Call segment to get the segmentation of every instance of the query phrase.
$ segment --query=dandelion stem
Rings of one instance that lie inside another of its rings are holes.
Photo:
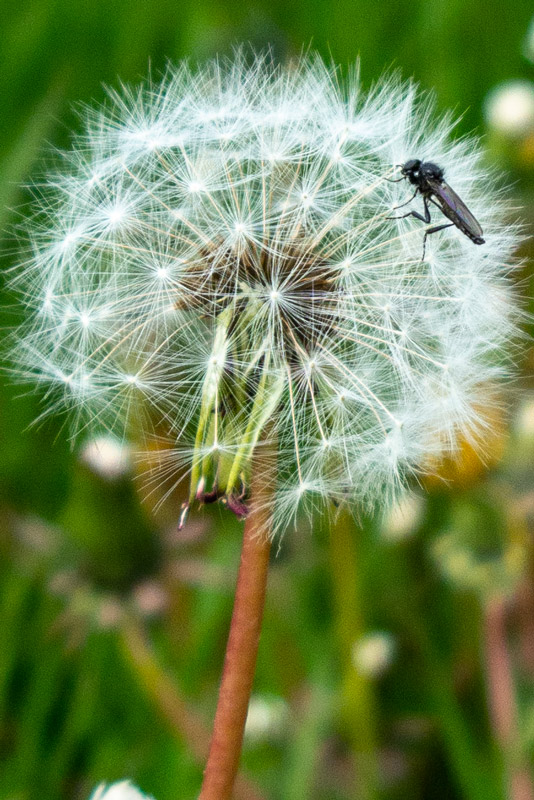
[[[262,621],[266,589],[271,542],[268,534],[271,509],[271,490],[266,488],[271,484],[266,475],[265,457],[259,454],[255,460],[255,468],[252,483],[252,503],[250,512],[245,522],[243,540],[233,611],[210,749],[199,800],[230,800],[240,757],[244,729],[254,674]]]

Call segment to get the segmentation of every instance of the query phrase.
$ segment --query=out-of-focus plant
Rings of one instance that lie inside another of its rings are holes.
[[[500,425],[494,424],[493,448],[489,452],[495,471],[489,474],[473,468],[476,455],[470,447],[465,447],[453,473],[449,464],[444,465],[444,476],[454,481],[462,493],[456,500],[443,530],[431,543],[431,552],[439,571],[460,593],[469,593],[476,597],[480,609],[481,625],[481,654],[484,666],[489,713],[494,737],[502,753],[507,796],[518,799],[534,797],[534,783],[528,767],[530,760],[526,722],[520,711],[520,672],[517,668],[512,633],[512,623],[514,619],[521,650],[525,651],[524,640],[530,636],[530,628],[526,620],[532,617],[534,606],[531,589],[532,575],[532,537],[529,529],[530,485],[525,491],[523,469],[531,471],[532,453],[532,400],[525,399],[518,409],[510,432]]]

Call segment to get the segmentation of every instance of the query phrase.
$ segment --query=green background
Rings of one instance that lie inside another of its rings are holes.
[[[533,435],[525,421],[533,359],[526,344],[511,422],[494,421],[486,469],[466,450],[458,468],[444,467],[445,482],[420,491],[420,514],[408,535],[393,540],[378,518],[344,525],[347,535],[334,547],[323,521],[312,535],[305,525],[285,537],[274,561],[254,693],[272,710],[270,724],[246,743],[242,767],[259,800],[336,800],[382,798],[505,800],[512,775],[522,775],[534,758],[534,602],[532,586]],[[187,722],[194,715],[209,730],[223,655],[239,549],[240,526],[219,509],[204,513],[178,536],[171,507],[153,518],[146,507],[140,481],[106,482],[81,465],[61,419],[28,429],[40,409],[38,399],[5,379],[0,396],[0,800],[57,800],[86,797],[97,782],[129,777],[158,800],[193,800],[200,787],[204,733],[190,733]],[[511,142],[486,129],[482,108],[489,90],[507,79],[534,79],[534,67],[523,53],[533,5],[523,0],[492,5],[474,0],[359,0],[351,2],[219,2],[155,0],[24,0],[3,0],[0,13],[0,219],[4,271],[16,261],[12,228],[22,213],[26,182],[40,170],[50,146],[65,147],[77,125],[76,104],[102,101],[106,84],[137,80],[184,56],[199,62],[244,41],[260,48],[270,45],[280,61],[311,48],[346,68],[359,58],[365,87],[392,66],[436,93],[438,107],[465,114],[457,131],[485,133],[489,159],[506,171],[529,234],[534,170],[534,129]],[[351,645],[374,632],[386,632],[394,647],[385,667],[361,675],[351,662]],[[492,683],[499,640],[504,646],[514,698],[506,703],[506,679]],[[529,243],[525,240],[519,284],[522,295],[530,293]],[[17,312],[6,292],[1,310],[4,331],[17,321]],[[502,701],[516,712],[511,731],[503,730],[497,706]]]

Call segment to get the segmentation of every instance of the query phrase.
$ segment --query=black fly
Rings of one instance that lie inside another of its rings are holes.
[[[444,180],[444,172],[442,168],[431,162],[424,162],[418,159],[411,159],[400,165],[402,177],[397,180],[408,179],[411,184],[416,187],[414,193],[410,199],[396,208],[400,208],[413,200],[418,193],[423,197],[424,214],[412,210],[399,217],[392,217],[392,219],[400,219],[405,217],[412,216],[427,224],[431,222],[429,203],[432,203],[452,222],[435,226],[426,230],[423,241],[423,253],[422,260],[424,259],[427,236],[440,230],[454,225],[475,244],[480,245],[484,243],[481,226],[462,200]]]

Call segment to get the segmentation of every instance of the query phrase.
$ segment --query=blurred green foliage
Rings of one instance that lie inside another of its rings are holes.
[[[375,520],[351,523],[345,551],[334,553],[325,524],[312,535],[304,525],[283,540],[274,562],[255,689],[264,700],[284,698],[287,713],[276,730],[267,723],[245,746],[243,767],[259,799],[271,800],[424,799],[505,800],[507,776],[534,759],[534,687],[531,498],[534,447],[523,427],[510,442],[502,431],[498,448],[508,447],[498,469],[460,472],[420,502],[422,510],[404,532]],[[173,506],[153,518],[129,477],[109,483],[78,463],[63,418],[26,430],[39,411],[39,399],[6,383],[0,388],[0,553],[0,800],[73,800],[86,797],[96,782],[130,777],[158,800],[193,800],[200,785],[204,739],[188,725],[198,717],[209,730],[223,655],[239,549],[239,524],[217,509],[193,522],[181,537],[174,531]],[[386,68],[397,67],[437,94],[438,106],[465,112],[458,133],[481,127],[483,99],[493,86],[512,77],[533,78],[533,68],[521,54],[532,11],[531,2],[518,0],[489,7],[480,0],[325,0],[217,3],[212,0],[2,0],[0,26],[0,227],[3,231],[4,269],[10,268],[13,246],[9,228],[24,197],[23,185],[50,144],[64,148],[78,123],[73,103],[103,99],[103,83],[133,81],[181,57],[202,60],[244,41],[272,49],[280,60],[311,46],[345,67],[361,57],[363,84],[370,85]],[[491,701],[491,652],[486,651],[486,622],[496,597],[509,599],[510,642],[518,710],[514,741],[502,739]],[[388,631],[395,644],[391,662],[375,673],[357,674],[348,648],[373,631]],[[532,161],[507,163],[507,148],[497,146],[500,166],[513,171],[524,206],[531,207]],[[378,790],[353,777],[361,773],[362,753],[377,766]],[[0,317],[10,326],[17,316],[6,298]],[[358,725],[350,709],[368,710]]]

